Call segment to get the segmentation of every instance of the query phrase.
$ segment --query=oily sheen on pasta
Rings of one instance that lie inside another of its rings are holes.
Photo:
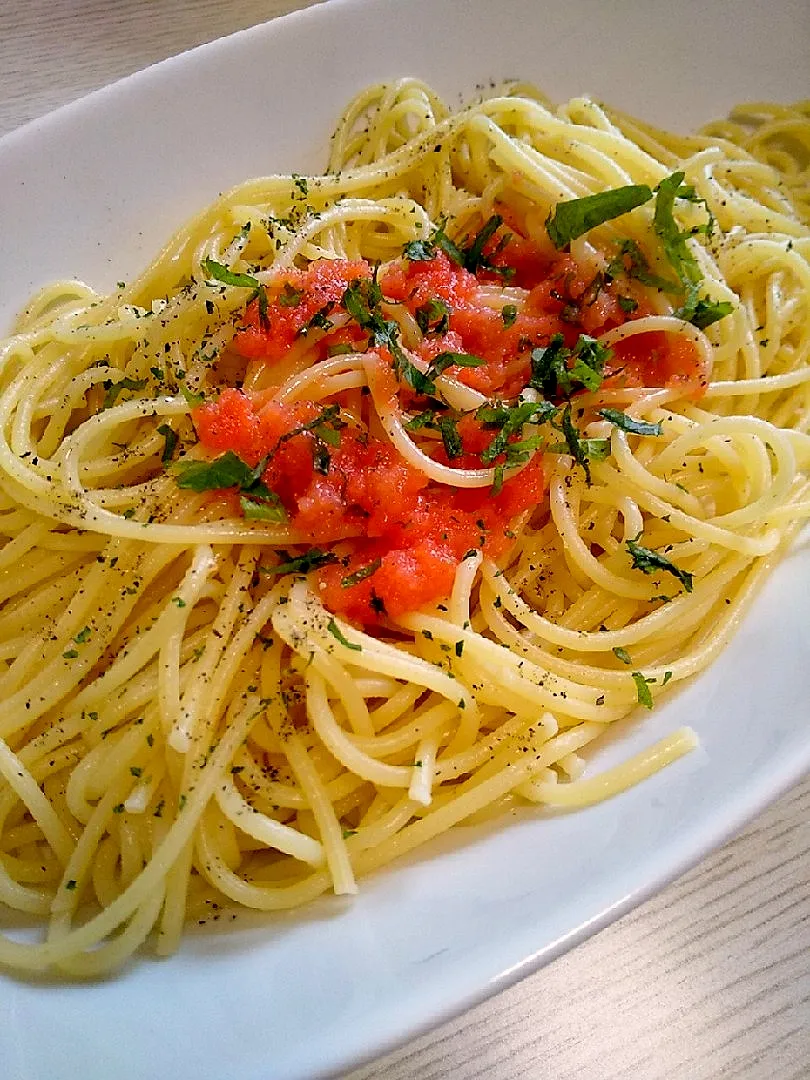
[[[687,728],[608,773],[582,772],[604,729],[637,709],[652,708],[723,650],[756,590],[810,511],[810,257],[809,108],[755,105],[693,137],[670,135],[583,98],[557,108],[519,84],[453,113],[419,81],[370,87],[349,106],[335,133],[325,175],[268,176],[235,187],[182,228],[138,280],[105,297],[78,281],[52,283],[32,300],[0,348],[0,902],[25,925],[0,941],[0,962],[15,970],[91,975],[118,967],[148,938],[160,954],[176,949],[185,920],[295,907],[328,891],[354,893],[357,879],[455,826],[519,803],[574,808],[623,790],[695,745]]]

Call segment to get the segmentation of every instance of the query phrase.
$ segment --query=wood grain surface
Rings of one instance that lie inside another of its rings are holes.
[[[599,1080],[795,1080],[810,1077],[810,783],[809,779],[783,797],[736,838],[659,895],[583,945],[506,992],[351,1075],[350,1080]],[[0,134],[69,100],[167,56],[308,4],[283,0],[0,0]]]

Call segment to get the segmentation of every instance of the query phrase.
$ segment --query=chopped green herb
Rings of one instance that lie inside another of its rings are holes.
[[[434,378],[443,373],[448,367],[455,366],[473,368],[485,365],[487,361],[476,355],[461,352],[443,351],[435,356],[431,361],[426,375],[430,379]]]
[[[257,473],[232,451],[228,451],[211,461],[181,461],[172,466],[179,487],[199,492],[234,487],[247,488],[257,481]]]
[[[296,307],[300,305],[303,295],[303,291],[295,288],[287,281],[278,296],[278,302],[281,307]]]
[[[259,320],[261,328],[265,330],[269,330],[268,307],[268,299],[266,289],[262,286],[258,286],[254,291],[249,299],[249,304],[254,299],[258,299],[258,308]]]
[[[186,601],[179,596],[173,596],[171,599],[174,604],[179,608],[184,608],[187,606]]]
[[[612,352],[590,336],[581,333],[572,351],[565,346],[562,334],[554,334],[547,347],[533,349],[531,356],[531,377],[528,385],[541,392],[546,399],[562,397],[569,398],[577,391],[582,389],[595,390],[601,385],[605,366],[612,356]]]
[[[345,647],[353,651],[362,651],[362,645],[350,643],[345,637],[339,627],[334,618],[330,618],[327,629],[338,642]]]
[[[696,300],[692,308],[688,310],[686,305],[672,313],[676,316],[683,318],[702,330],[732,313],[734,309],[733,304],[727,301],[713,301],[706,297],[701,297]]]
[[[686,240],[697,231],[711,236],[714,220],[709,212],[707,222],[690,230],[680,230],[674,218],[674,205],[676,198],[706,205],[705,200],[697,196],[693,187],[684,183],[684,173],[679,171],[661,181],[657,188],[653,227],[661,242],[666,258],[675,271],[685,295],[685,303],[673,314],[703,329],[732,312],[734,306],[725,301],[713,301],[706,297],[699,297],[698,292],[702,277],[697,260],[688,247]]]
[[[653,699],[649,688],[648,681],[641,672],[632,672],[632,677],[636,685],[638,703],[648,709],[653,709]]]
[[[426,427],[431,428],[436,428],[436,409],[430,408],[414,416],[403,424],[407,431],[416,431]]]
[[[480,270],[496,274],[504,278],[511,278],[514,274],[514,268],[495,265],[484,253],[484,249],[502,223],[501,216],[496,214],[491,216],[478,232],[461,248],[450,239],[445,232],[446,219],[442,219],[431,236],[432,245],[441,249],[451,261],[473,273]],[[495,254],[504,248],[510,238],[507,234],[497,246]]]
[[[201,263],[202,269],[209,279],[217,281],[230,286],[255,289],[259,290],[263,287],[253,275],[235,272],[224,265],[207,256]]]
[[[120,393],[125,390],[138,391],[144,389],[147,385],[148,379],[142,379],[136,380],[126,377],[116,383],[104,383],[106,390],[102,405],[102,410],[106,410],[115,404]]]
[[[78,644],[84,644],[91,638],[91,630],[89,626],[86,626],[74,637],[74,641]]]
[[[62,653],[63,658],[68,659],[73,659],[78,658],[79,654],[77,650],[72,648]]]
[[[212,461],[177,462],[172,468],[179,487],[198,492],[236,487],[240,492],[240,504],[246,518],[282,522],[287,520],[286,512],[278,496],[259,479],[266,465],[266,458],[261,460],[256,467],[252,468],[230,450]]]
[[[481,459],[484,464],[492,464],[500,454],[506,454],[508,464],[519,464],[526,460],[529,455],[541,445],[543,439],[539,437],[514,443],[510,442],[512,437],[520,432],[526,423],[540,424],[548,420],[557,410],[547,402],[522,402],[516,406],[494,405],[483,405],[475,412],[475,417],[489,427],[500,428],[499,432],[481,454]]]
[[[435,244],[429,240],[416,240],[408,242],[404,246],[402,252],[403,257],[413,262],[428,261],[435,258],[436,252]]]
[[[614,647],[612,651],[617,658],[623,663],[629,666],[632,662],[630,655],[623,647]]]
[[[456,657],[461,658],[463,653],[464,645],[464,640],[460,640],[455,642],[455,653]]]
[[[588,486],[591,482],[591,477],[587,452],[576,428],[571,419],[571,407],[568,403],[562,415],[561,428],[568,450],[577,462],[583,467]]]
[[[662,423],[651,423],[638,420],[618,410],[606,408],[599,410],[599,414],[617,427],[629,433],[638,435],[661,436],[663,432]]]
[[[370,343],[388,348],[394,360],[394,369],[397,377],[404,380],[419,394],[431,395],[435,394],[435,385],[410,360],[401,348],[398,338],[399,330],[395,321],[384,319],[379,309],[382,294],[376,281],[359,279],[351,283],[344,293],[341,302],[348,313],[360,327],[370,332]]]
[[[183,383],[180,387],[180,392],[189,406],[193,408],[199,406],[206,398],[202,392],[195,392],[191,390]]]
[[[382,566],[382,559],[378,557],[370,563],[351,574],[341,579],[341,585],[345,588],[352,587],[372,576]]]
[[[656,188],[656,198],[653,222],[653,228],[660,241],[667,260],[673,268],[683,287],[700,283],[701,277],[696,259],[686,244],[686,239],[690,234],[679,229],[674,217],[674,201],[690,190],[683,182],[685,173],[678,171],[663,179]]]
[[[166,466],[171,460],[178,442],[178,434],[167,424],[163,423],[157,428],[157,432],[164,436],[164,447],[161,456],[162,465]]]
[[[65,889],[70,890],[75,890],[77,886],[77,881],[74,879],[69,879],[65,885]]]
[[[266,488],[267,494],[257,498],[244,495],[240,495],[240,505],[245,518],[251,520],[262,520],[277,523],[283,523],[288,520],[286,511],[278,496]]]
[[[443,334],[448,330],[449,324],[450,309],[444,301],[438,298],[432,298],[424,304],[415,309],[415,318],[418,325],[423,334]]]
[[[133,777],[140,778],[142,775],[143,771],[142,767],[136,766],[130,766],[130,772]]]
[[[334,324],[328,316],[335,305],[331,301],[314,313],[304,326],[298,332],[298,334],[305,337],[312,329],[319,329],[325,331],[332,329]]]
[[[546,230],[555,247],[559,250],[565,247],[572,241],[597,226],[624,214],[652,199],[653,193],[648,185],[628,185],[578,199],[559,202],[546,222]]]
[[[584,438],[579,437],[579,443],[586,457],[590,461],[598,461],[605,460],[610,454],[610,440],[605,438]]]
[[[440,248],[448,257],[453,262],[460,266],[464,266],[464,254],[461,250],[447,235],[445,231],[446,218],[442,218],[431,235],[431,241],[434,246]]]
[[[259,571],[266,574],[274,575],[278,574],[297,573],[305,574],[322,566],[337,562],[337,556],[331,552],[325,552],[318,548],[312,548],[301,556],[290,558],[274,567],[259,566]]]
[[[619,242],[619,252],[606,267],[606,276],[610,280],[623,273],[649,287],[658,289],[670,293],[677,293],[679,289],[678,283],[666,278],[661,277],[652,273],[648,260],[637,243],[632,240],[624,239]]]
[[[662,686],[666,686],[668,682],[672,679],[674,673],[670,670],[666,670],[664,674],[662,682]]]
[[[463,452],[463,443],[458,431],[457,422],[452,416],[446,415],[442,415],[437,418],[436,425],[441,435],[444,448],[447,455],[448,459],[453,460],[461,456]]]
[[[513,326],[517,318],[517,307],[513,304],[507,304],[503,306],[501,313],[501,317],[505,328],[509,328]]]
[[[654,550],[642,546],[632,540],[628,540],[625,545],[633,560],[632,565],[633,569],[638,569],[648,575],[660,570],[669,573],[682,583],[686,592],[691,593],[693,589],[693,575],[677,566],[664,556]]]
[[[475,235],[470,244],[464,251],[464,268],[473,273],[478,269],[492,269],[492,265],[484,258],[484,248],[504,221],[499,214],[493,214]]]

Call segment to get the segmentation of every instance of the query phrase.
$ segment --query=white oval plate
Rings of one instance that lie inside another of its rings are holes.
[[[24,983],[0,976],[0,1059],[6,1080],[150,1080],[158,1076],[291,1080],[339,1072],[508,985],[620,915],[722,841],[810,767],[806,663],[810,650],[810,551],[805,547],[782,563],[733,643],[711,671],[600,753],[601,767],[687,721],[700,733],[701,749],[631,792],[576,815],[512,817],[489,829],[466,830],[364,882],[360,896],[350,904],[332,897],[290,916],[251,920],[189,935],[179,955],[163,962],[143,957],[109,982],[76,986]],[[181,221],[232,183],[262,172],[319,170],[325,160],[327,137],[343,103],[368,82],[408,74],[425,78],[453,100],[490,80],[516,75],[536,82],[557,100],[585,92],[685,132],[747,98],[795,99],[805,94],[810,50],[805,0],[772,3],[689,0],[615,4],[586,0],[541,4],[532,0],[337,0],[184,54],[92,95],[0,140],[0,326],[5,326],[33,288],[55,277],[75,274],[104,289],[136,272]]]

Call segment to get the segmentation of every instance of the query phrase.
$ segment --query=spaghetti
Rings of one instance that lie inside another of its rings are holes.
[[[254,179],[225,194],[180,231],[137,282],[101,297],[79,282],[57,282],[35,296],[0,349],[0,693],[0,902],[48,927],[42,942],[2,938],[0,962],[15,970],[94,975],[119,966],[152,934],[160,954],[176,949],[185,919],[216,918],[235,907],[279,911],[326,892],[355,893],[356,879],[454,826],[519,802],[574,808],[618,792],[679,757],[696,743],[687,728],[602,776],[584,777],[585,752],[608,726],[703,670],[727,643],[758,586],[810,511],[810,230],[807,223],[810,116],[806,107],[752,106],[699,136],[675,137],[581,98],[557,109],[522,84],[453,113],[417,80],[369,88],[350,105],[336,130],[325,175]]]

